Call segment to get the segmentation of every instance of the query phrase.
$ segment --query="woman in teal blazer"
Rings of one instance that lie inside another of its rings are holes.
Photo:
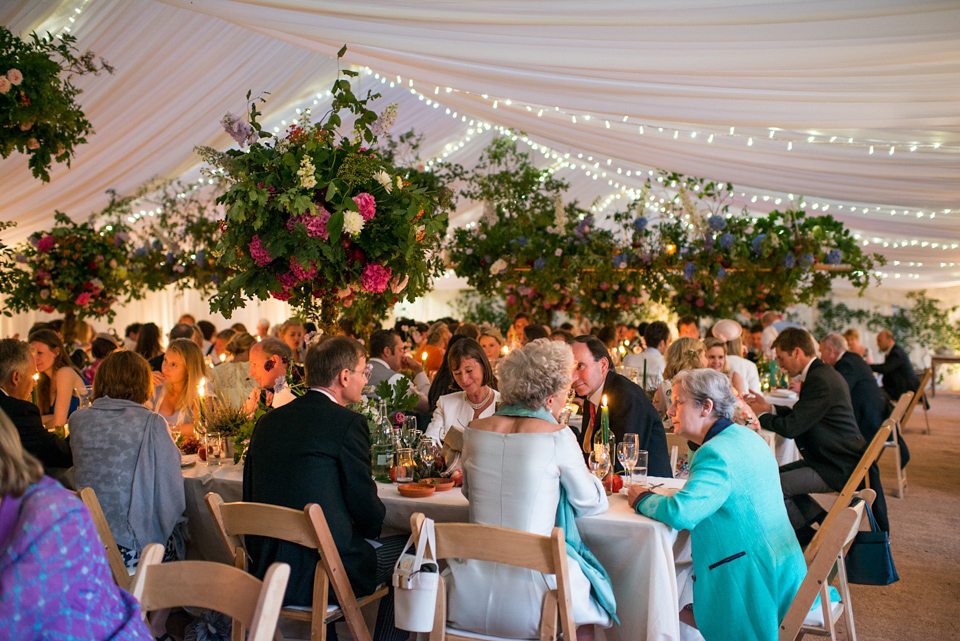
[[[627,494],[636,511],[678,529],[690,529],[694,574],[694,622],[706,640],[777,640],[779,622],[785,614],[807,571],[803,556],[787,516],[781,490],[777,463],[768,445],[756,433],[729,420],[737,404],[728,379],[721,373],[707,369],[680,372],[673,380],[673,404],[668,412],[677,433],[687,437],[695,451],[685,486],[673,496],[657,495],[635,485]],[[680,616],[690,624],[693,617]]]

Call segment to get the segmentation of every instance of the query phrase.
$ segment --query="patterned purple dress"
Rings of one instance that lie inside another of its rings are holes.
[[[46,476],[29,488],[22,498],[4,496],[0,505],[0,605],[1,637],[23,641],[46,639],[125,640],[153,640],[141,617],[139,605],[133,596],[115,585],[92,518],[81,501],[50,478]]]

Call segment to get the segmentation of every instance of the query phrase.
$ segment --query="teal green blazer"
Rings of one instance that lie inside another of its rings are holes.
[[[685,488],[673,496],[649,495],[637,504],[637,511],[677,529],[690,529],[694,572],[694,613],[698,628],[706,640],[777,640],[779,622],[785,614],[806,573],[806,566],[794,532],[787,517],[779,479],[778,466],[770,448],[759,435],[734,423],[706,442],[694,454]]]

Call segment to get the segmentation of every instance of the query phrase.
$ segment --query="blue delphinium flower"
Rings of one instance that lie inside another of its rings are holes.
[[[807,269],[813,265],[815,261],[813,254],[807,253],[801,256],[799,261],[801,266]]]
[[[692,280],[695,272],[696,266],[691,262],[687,262],[684,268],[684,275],[687,280]]]
[[[171,252],[167,252],[165,259],[167,263],[171,263],[172,264],[175,260],[174,254]]]
[[[533,264],[534,269],[540,270],[544,268],[547,264],[547,260],[541,257],[535,260]]]
[[[625,255],[621,253],[613,255],[613,263],[614,267],[619,269],[626,267],[627,263],[627,259]]]
[[[766,237],[766,234],[760,234],[752,240],[752,248],[755,253],[760,253],[762,244]]]
[[[712,230],[717,231],[722,231],[726,226],[726,220],[723,216],[719,215],[712,215],[708,220],[708,224]]]
[[[792,252],[786,254],[784,258],[783,263],[784,267],[789,269],[795,267],[796,260],[794,255]]]
[[[203,250],[199,250],[196,254],[195,262],[197,266],[201,266],[201,267],[205,265],[205,253]]]
[[[147,252],[147,249],[144,247],[137,247],[133,252],[133,256],[136,257],[140,257],[144,256]]]
[[[646,217],[641,216],[634,220],[633,224],[636,232],[641,234],[645,229],[647,227],[648,221]]]
[[[833,249],[827,254],[826,261],[829,265],[840,264],[843,258],[842,252],[838,249]]]
[[[722,281],[726,276],[726,272],[725,268],[721,266],[721,267],[718,268],[717,272],[716,277],[718,281]]]
[[[735,241],[733,234],[729,233],[725,233],[720,236],[718,242],[719,246],[724,249],[730,249],[733,245]]]
[[[525,237],[521,236],[519,237],[511,240],[510,242],[518,246],[523,247],[527,245],[527,241]]]

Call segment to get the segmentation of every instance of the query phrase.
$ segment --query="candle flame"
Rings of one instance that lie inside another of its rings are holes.
[[[32,378],[35,382],[39,380],[39,373],[35,373]]]
[[[607,396],[605,393],[602,397],[602,407],[606,408],[607,406]]]
[[[226,361],[226,354],[221,354],[219,357],[220,362],[223,363]]]
[[[205,386],[206,382],[205,379],[201,379],[198,385],[198,394],[202,399],[205,395]]]
[[[503,355],[507,355],[509,352],[509,347],[506,345],[504,345],[502,349],[502,353]]]

